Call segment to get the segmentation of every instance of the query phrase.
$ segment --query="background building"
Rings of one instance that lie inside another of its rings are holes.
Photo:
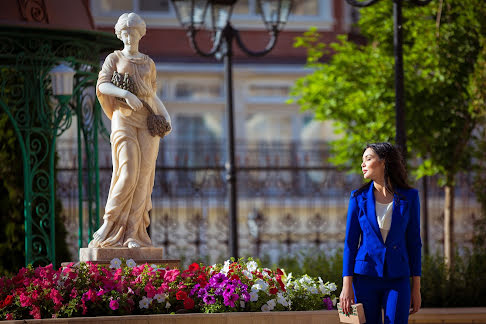
[[[337,35],[351,33],[353,10],[342,0],[296,0],[292,13],[272,52],[262,58],[250,58],[236,49],[234,60],[234,96],[239,213],[239,235],[240,255],[269,256],[274,260],[285,254],[315,248],[331,252],[342,245],[349,191],[361,183],[361,177],[340,172],[327,162],[327,141],[334,138],[331,123],[314,121],[311,113],[301,112],[296,104],[286,104],[293,82],[310,71],[305,69],[306,50],[293,47],[294,39],[312,26],[317,27],[324,42],[335,40]],[[153,196],[152,224],[150,230],[154,244],[166,247],[166,257],[195,259],[208,257],[211,262],[228,256],[227,237],[226,187],[224,180],[225,142],[223,62],[198,56],[190,47],[185,32],[180,26],[169,0],[91,0],[89,4],[95,29],[112,33],[118,17],[125,12],[136,12],[147,22],[147,34],[140,42],[140,51],[147,54],[155,61],[158,74],[158,92],[172,118],[174,131],[161,142]],[[72,186],[77,173],[75,151],[72,144],[77,138],[72,130],[58,146],[62,152],[59,192],[63,196],[66,223],[71,230],[71,240],[77,243],[77,198]],[[248,48],[258,50],[264,47],[269,38],[256,8],[256,0],[238,0],[230,22],[239,30]],[[107,132],[99,144],[101,208],[105,206],[111,175],[111,154]],[[429,203],[430,227],[441,222],[442,199],[438,190]],[[478,207],[466,199],[456,205],[468,216]],[[441,232],[433,232],[431,239],[432,248],[441,241]],[[202,43],[210,47],[209,34],[201,34]],[[77,244],[72,243],[73,253],[77,251]],[[463,235],[468,232],[468,227],[462,227]],[[109,121],[105,119],[105,125],[109,131]]]

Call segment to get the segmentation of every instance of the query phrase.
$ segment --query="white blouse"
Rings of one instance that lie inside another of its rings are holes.
[[[393,201],[387,204],[383,204],[378,202],[377,201],[375,205],[377,220],[381,233],[384,242],[385,242],[389,231],[391,226],[392,217],[393,205]]]

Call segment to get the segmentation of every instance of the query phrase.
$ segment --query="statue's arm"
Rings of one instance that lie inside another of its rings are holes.
[[[109,82],[106,82],[99,84],[98,89],[102,94],[111,96],[115,97],[124,98],[128,105],[135,111],[137,111],[143,107],[142,102],[132,93],[126,90],[117,87]]]
[[[152,87],[154,94],[154,104],[155,104],[157,109],[156,109],[158,113],[162,115],[171,126],[171,119],[169,113],[160,99],[157,95],[157,88],[156,69],[155,64],[152,59],[150,63],[151,77]]]

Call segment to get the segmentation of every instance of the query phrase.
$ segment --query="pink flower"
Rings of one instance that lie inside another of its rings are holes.
[[[6,320],[13,320],[13,317],[11,313],[7,313],[6,316]]]
[[[177,277],[180,273],[179,270],[175,269],[167,271],[166,272],[164,276],[164,280],[170,283],[171,282],[175,281]]]
[[[75,298],[78,296],[77,290],[74,288],[73,288],[70,294],[70,297],[74,299]]]
[[[32,309],[29,312],[29,314],[33,316],[35,320],[36,319],[41,319],[40,307],[39,309],[39,307],[34,305],[33,307],[32,305]]]
[[[117,310],[119,308],[119,304],[118,300],[111,300],[109,306],[112,310]]]
[[[50,293],[50,297],[53,301],[55,305],[61,305],[63,300],[63,299],[60,293],[56,289],[52,289]]]
[[[157,293],[160,294],[164,293],[169,290],[169,287],[167,283],[162,283],[159,289],[157,289]]]
[[[90,301],[95,302],[97,298],[96,292],[90,288],[88,291],[83,294],[82,299],[84,301]]]
[[[28,307],[32,305],[32,301],[31,300],[26,294],[22,293],[21,293],[19,297],[20,301],[22,307]]]
[[[153,298],[157,292],[154,286],[150,283],[148,283],[145,287],[144,289],[147,294],[148,299],[149,298]]]

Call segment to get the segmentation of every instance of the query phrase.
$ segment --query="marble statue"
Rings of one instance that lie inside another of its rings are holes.
[[[115,32],[118,38],[123,41],[124,47],[121,51],[117,50],[106,57],[98,78],[96,89],[96,93],[106,115],[111,121],[111,134],[110,139],[112,151],[113,169],[111,183],[102,225],[93,235],[93,239],[88,246],[94,248],[128,247],[132,248],[152,246],[151,239],[146,231],[150,221],[148,212],[152,209],[151,195],[154,183],[156,160],[158,154],[160,137],[151,135],[147,127],[148,109],[144,109],[143,101],[150,106],[155,114],[162,115],[170,125],[171,121],[168,112],[156,94],[156,69],[153,60],[138,50],[139,41],[146,34],[146,24],[140,16],[134,13],[125,13],[119,17],[115,27]],[[136,89],[136,94],[116,86],[111,81],[115,71],[124,76],[127,72]]]

